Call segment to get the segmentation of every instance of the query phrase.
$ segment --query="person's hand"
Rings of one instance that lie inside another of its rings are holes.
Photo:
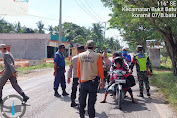
[[[1,74],[5,73],[4,72],[4,71],[3,69],[0,73]]]
[[[70,78],[68,78],[67,81],[68,84],[70,84]]]
[[[54,71],[53,75],[56,76],[56,71]]]
[[[132,74],[132,70],[130,68],[129,73]]]
[[[17,72],[13,73],[13,75],[16,79],[17,77],[17,73],[15,73]]]
[[[101,81],[100,88],[103,89],[104,87],[104,83],[105,82]]]

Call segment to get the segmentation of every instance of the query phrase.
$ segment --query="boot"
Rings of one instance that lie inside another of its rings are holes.
[[[29,97],[25,95],[24,91],[22,94],[23,99],[23,103],[26,103],[29,99]]]
[[[147,91],[147,96],[151,96],[148,88]]]
[[[64,96],[68,96],[69,95],[64,89],[62,95]]]
[[[0,105],[4,104],[3,103],[3,101],[1,97],[0,99]]]
[[[75,103],[75,100],[71,100],[72,102],[71,103],[71,107],[75,107],[79,105]]]
[[[54,96],[57,97],[61,97],[61,95],[57,92],[59,91],[55,91]]]
[[[84,114],[80,114],[80,118],[85,118],[85,115]]]
[[[141,93],[137,96],[140,97],[144,97],[143,92],[139,92]]]

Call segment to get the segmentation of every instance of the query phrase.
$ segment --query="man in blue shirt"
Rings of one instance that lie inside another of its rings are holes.
[[[54,85],[54,92],[55,90],[54,96],[58,97],[62,97],[61,96],[58,92],[58,89],[60,83],[61,85],[62,91],[63,91],[62,95],[65,96],[70,95],[64,90],[66,89],[65,74],[65,58],[62,53],[65,51],[65,47],[64,45],[60,45],[59,48],[59,50],[55,53],[54,62],[54,74],[55,78]]]
[[[132,56],[128,55],[128,49],[124,47],[122,50],[122,55],[125,60],[126,61],[129,66],[131,62],[131,57]]]

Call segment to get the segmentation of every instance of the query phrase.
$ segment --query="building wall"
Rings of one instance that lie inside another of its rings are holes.
[[[10,49],[13,56],[17,59],[27,59],[34,60],[47,58],[47,45],[50,40],[50,35],[48,34],[0,34],[0,44],[3,43],[7,45],[10,45]],[[2,55],[0,56],[1,58],[2,56]]]

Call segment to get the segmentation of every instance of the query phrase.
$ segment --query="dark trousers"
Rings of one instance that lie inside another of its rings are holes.
[[[71,96],[71,100],[75,100],[76,99],[77,87],[79,83],[78,81],[80,80],[77,78],[73,78],[72,89]]]
[[[18,86],[17,78],[16,78],[13,76],[9,76],[3,75],[0,79],[0,98],[2,98],[2,91],[3,87],[6,83],[8,79],[9,79],[13,88],[14,88],[21,96],[23,92],[19,85]],[[9,75],[10,75],[10,74],[9,73]]]
[[[89,81],[81,83],[80,92],[80,99],[79,97],[80,105],[80,111],[79,109],[80,115],[84,115],[85,113],[86,102],[87,96],[88,94],[88,113],[90,118],[94,118],[95,116],[95,103],[97,99],[97,95],[98,83],[99,85],[98,81],[92,82],[94,81]]]
[[[57,71],[57,75],[55,77],[54,83],[54,87],[53,87],[55,91],[58,91],[59,84],[61,84],[61,87],[64,92],[66,88],[65,74],[63,73],[65,73],[65,69],[63,68],[59,68]]]

